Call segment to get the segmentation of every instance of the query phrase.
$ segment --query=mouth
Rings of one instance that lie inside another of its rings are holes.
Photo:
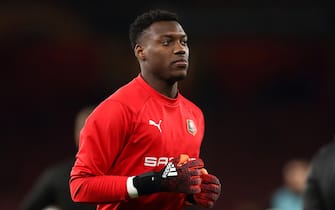
[[[182,67],[186,67],[188,65],[188,61],[185,59],[179,59],[172,62],[175,66],[176,65]]]

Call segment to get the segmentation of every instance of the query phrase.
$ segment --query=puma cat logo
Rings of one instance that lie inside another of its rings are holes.
[[[152,125],[158,128],[159,131],[162,132],[160,125],[161,125],[162,120],[158,120],[160,121],[157,123],[155,121],[151,120],[149,120],[149,125]]]

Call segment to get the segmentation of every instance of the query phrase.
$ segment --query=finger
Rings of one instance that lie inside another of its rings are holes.
[[[189,188],[188,192],[186,193],[189,194],[199,194],[201,191],[201,189],[199,185],[191,185]]]
[[[221,186],[212,184],[201,184],[201,191],[207,193],[211,193],[218,194],[218,196],[221,192]]]
[[[200,194],[196,194],[195,193],[194,198],[196,202],[196,203],[203,207],[208,208],[212,208],[214,206],[214,202],[210,200],[209,201],[206,197],[205,198],[201,192]]]
[[[199,171],[201,171],[201,174],[208,174],[208,171],[204,168],[203,168]]]
[[[199,188],[201,188],[200,184],[201,186],[201,180],[200,176],[192,176],[190,179],[190,184],[193,185],[199,185]]]
[[[219,196],[218,194],[212,193],[204,193],[202,192],[197,194],[194,196],[202,198],[204,200],[213,201],[211,202],[216,202],[218,200]]]
[[[199,169],[187,169],[189,176],[198,176],[202,181],[201,177],[201,173]]]
[[[203,174],[201,175],[202,183],[209,184],[214,184],[221,185],[221,184],[219,180],[217,177],[211,174]]]
[[[181,154],[179,157],[179,162],[178,160],[177,166],[180,166],[184,164],[189,160],[189,156],[186,154]]]
[[[200,159],[197,159],[189,161],[182,166],[182,167],[193,168],[199,168],[199,169],[204,167],[204,163],[202,159],[198,158]]]

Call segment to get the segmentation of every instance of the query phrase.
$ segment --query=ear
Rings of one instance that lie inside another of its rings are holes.
[[[142,46],[138,44],[136,44],[134,48],[134,51],[135,55],[138,59],[143,61],[144,60],[145,60],[144,50]]]

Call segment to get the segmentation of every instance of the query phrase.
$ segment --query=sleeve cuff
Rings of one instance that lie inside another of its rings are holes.
[[[133,183],[133,180],[135,176],[131,176],[133,177],[128,177],[127,182],[127,190],[128,194],[131,199],[139,197],[138,196],[138,192]]]

